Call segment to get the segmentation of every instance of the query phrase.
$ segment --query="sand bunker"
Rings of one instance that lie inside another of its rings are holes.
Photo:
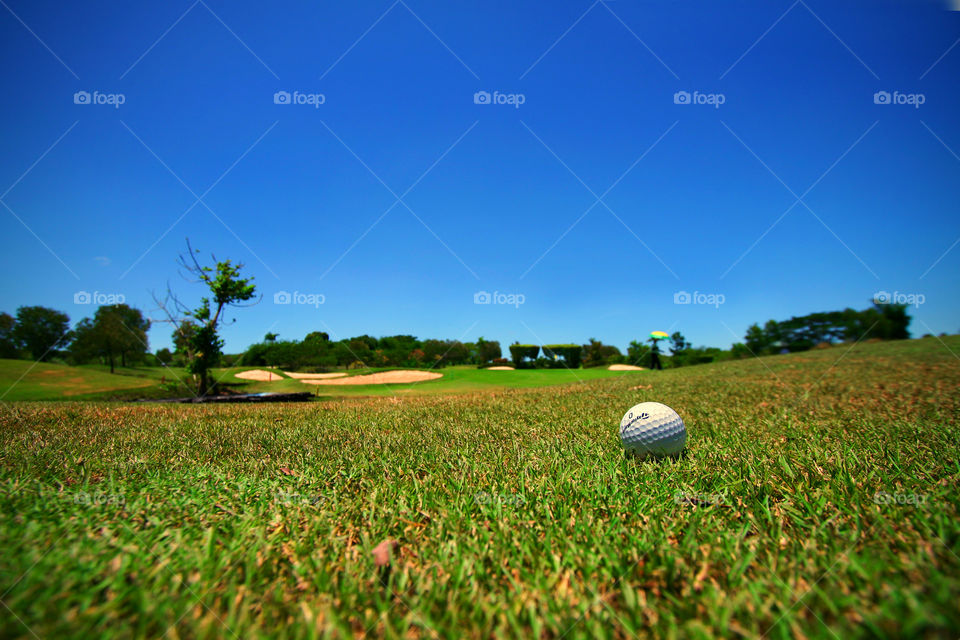
[[[284,371],[283,373],[290,378],[299,379],[322,379],[343,377],[347,375],[345,372],[331,373],[301,373]]]
[[[511,366],[496,366],[492,367],[487,367],[486,370],[500,371],[511,370],[515,370],[515,368]]]
[[[335,379],[300,379],[304,384],[327,385],[361,385],[391,383],[409,383],[436,379],[443,376],[439,373],[426,371],[408,370],[399,370]]]
[[[644,370],[644,368],[638,366],[623,364],[613,364],[608,367],[608,370],[615,371],[637,371]]]
[[[280,380],[283,378],[278,374],[270,371],[255,369],[257,370],[249,370],[234,374],[236,378],[263,382]]]

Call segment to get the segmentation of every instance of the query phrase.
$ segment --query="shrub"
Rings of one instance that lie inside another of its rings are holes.
[[[514,344],[509,347],[514,366],[518,368],[528,368],[534,365],[541,348],[537,345]]]
[[[582,346],[574,344],[555,344],[553,345],[544,345],[542,349],[545,357],[555,363],[554,366],[574,369],[580,367],[581,362]]]
[[[617,347],[610,345],[605,345],[601,342],[591,337],[590,342],[582,346],[583,360],[583,365],[585,368],[601,366],[611,364],[622,359],[622,355]]]

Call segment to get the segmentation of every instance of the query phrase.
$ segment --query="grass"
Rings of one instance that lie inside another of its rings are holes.
[[[773,638],[956,637],[960,627],[960,500],[955,492],[960,474],[960,337],[845,347],[532,389],[354,399],[285,406],[184,406],[95,403],[13,403],[0,414],[0,637],[180,638],[466,637],[769,637]],[[689,425],[688,453],[677,461],[641,462],[624,457],[616,432],[619,419],[632,403],[658,400],[676,408]],[[387,538],[400,542],[388,577],[376,567],[370,551]]]
[[[117,367],[113,375],[105,365],[71,366],[0,359],[0,400],[124,400],[187,397],[195,394],[187,385],[191,377],[183,368],[163,367]],[[252,393],[309,391],[325,398],[416,394],[456,393],[511,388],[529,388],[618,377],[624,373],[604,369],[487,371],[471,366],[454,366],[432,370],[444,374],[441,379],[405,384],[338,385],[309,385],[288,377],[276,369],[269,369],[282,377],[281,381],[259,382],[237,378],[235,374],[259,367],[220,368],[213,371],[213,378],[234,391]],[[348,376],[362,375],[387,370],[382,368],[346,371]]]
[[[72,367],[57,364],[39,363],[23,360],[0,359],[0,398],[6,401],[85,397],[91,394],[116,392],[153,386],[157,383],[152,377],[110,374],[108,368]]]
[[[604,378],[620,378],[624,372],[610,371],[604,368],[576,369],[491,371],[465,365],[430,370],[442,374],[442,378],[412,383],[393,384],[345,385],[307,385],[298,380],[288,378],[266,383],[251,383],[247,388],[258,391],[311,391],[325,397],[390,396],[398,394],[416,394],[460,393],[513,388],[533,388],[582,382]],[[362,375],[391,369],[365,369],[348,372],[350,376]],[[220,379],[231,380],[231,374],[249,368],[245,367],[229,371]]]

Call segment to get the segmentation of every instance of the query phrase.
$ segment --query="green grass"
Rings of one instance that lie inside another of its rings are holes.
[[[183,368],[157,367],[116,368],[113,375],[105,365],[72,366],[0,359],[0,400],[124,400],[187,397],[195,394],[187,385],[191,377]],[[487,371],[471,366],[455,366],[433,370],[443,375],[441,379],[404,384],[342,385],[310,385],[286,376],[279,370],[270,369],[284,378],[270,382],[259,382],[237,378],[235,374],[259,367],[220,368],[213,371],[213,378],[236,392],[286,392],[309,391],[323,398],[417,394],[457,393],[507,388],[529,388],[618,377],[624,374],[603,369]],[[390,369],[349,370],[348,376],[362,375]]]
[[[532,389],[354,399],[285,406],[126,405],[97,403],[14,403],[0,413],[0,637],[354,638],[359,637],[660,637],[955,638],[960,630],[960,501],[956,489],[960,475],[960,337],[845,347]],[[632,403],[658,400],[677,408],[689,427],[687,454],[678,460],[645,463],[624,457],[617,435],[617,422]],[[385,585],[370,550],[385,538],[400,541]]]
[[[85,397],[91,394],[113,392],[154,386],[156,383],[152,376],[141,376],[110,374],[108,367],[70,367],[63,365],[33,362],[24,360],[0,359],[0,397],[3,401]]]
[[[625,372],[610,371],[604,368],[569,370],[565,369],[535,370],[491,371],[465,365],[430,370],[442,374],[442,378],[412,383],[395,384],[345,385],[309,385],[291,378],[265,383],[250,383],[247,388],[258,391],[311,391],[321,396],[333,397],[386,396],[401,394],[423,394],[458,393],[513,388],[533,388],[594,380],[602,378],[620,378]],[[367,369],[348,372],[350,376],[361,375],[391,369]],[[220,379],[243,382],[232,377],[232,373],[248,369],[243,367],[225,373]]]

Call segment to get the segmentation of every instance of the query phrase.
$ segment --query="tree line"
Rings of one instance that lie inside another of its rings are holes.
[[[711,347],[694,347],[678,330],[667,339],[669,355],[661,354],[657,339],[639,339],[631,341],[624,355],[617,346],[605,344],[593,337],[585,344],[556,344],[538,345],[515,343],[509,346],[511,364],[516,368],[588,368],[624,364],[651,368],[655,352],[667,367],[677,367],[710,362],[731,357],[731,352]]]
[[[859,311],[849,308],[839,311],[813,313],[781,321],[769,320],[761,328],[758,323],[751,325],[746,332],[745,341],[739,348],[755,355],[804,351],[821,345],[839,342],[853,342],[872,339],[889,340],[910,338],[908,329],[911,319],[907,312],[907,304],[882,304],[874,303],[872,307]]]
[[[164,348],[150,354],[147,335],[152,322],[138,309],[122,304],[100,306],[91,317],[82,319],[72,330],[67,313],[41,306],[20,307],[14,316],[0,312],[0,357],[42,361],[61,360],[70,364],[101,363],[111,366],[152,365],[190,366],[205,344],[205,368],[224,365],[267,366],[298,370],[326,370],[336,368],[379,367],[442,367],[450,365],[511,365],[517,368],[585,368],[623,364],[650,367],[653,352],[659,352],[654,340],[632,340],[625,353],[592,337],[586,344],[559,344],[537,345],[514,343],[509,346],[510,359],[503,358],[500,342],[479,337],[475,342],[439,339],[420,339],[408,334],[380,337],[363,335],[332,341],[326,332],[314,331],[300,340],[281,340],[272,332],[237,355],[223,355],[218,337],[214,349],[201,319],[218,317],[207,302],[174,324],[172,350]],[[665,367],[677,367],[751,356],[800,351],[827,344],[872,339],[904,339],[910,337],[906,304],[876,304],[866,309],[814,313],[781,321],[771,320],[748,327],[743,343],[734,344],[730,350],[692,346],[678,330],[667,341],[669,352],[660,355]]]
[[[323,370],[339,367],[438,367],[462,364],[486,364],[501,357],[500,342],[478,338],[476,342],[461,342],[457,340],[427,339],[421,340],[411,335],[397,335],[378,338],[366,335],[332,341],[326,332],[311,332],[301,340],[278,340],[277,334],[268,333],[262,341],[251,346],[240,356],[238,364],[249,366],[274,366],[283,368]]]
[[[100,306],[92,318],[83,318],[72,330],[67,313],[41,306],[25,306],[17,309],[15,317],[7,313],[0,313],[0,357],[27,359],[43,362],[62,359],[72,365],[96,361],[109,365],[112,374],[116,365],[125,366],[143,363],[154,358],[149,353],[147,334],[151,324],[140,311],[125,304]]]

